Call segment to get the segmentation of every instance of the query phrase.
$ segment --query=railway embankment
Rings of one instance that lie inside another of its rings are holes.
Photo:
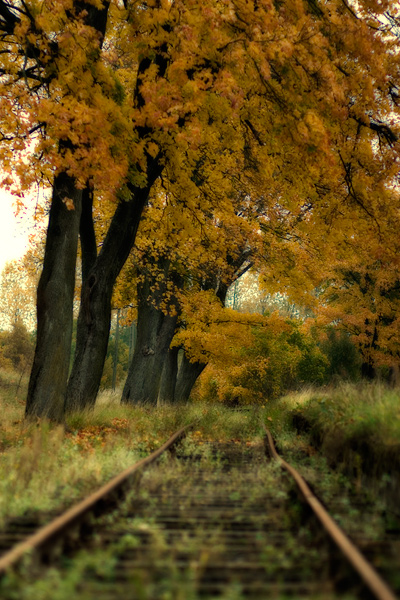
[[[287,418],[291,421],[298,433],[307,434],[311,446],[326,456],[329,465],[350,477],[358,488],[365,488],[378,495],[387,503],[389,509],[400,523],[400,506],[398,500],[400,496],[400,391],[388,388],[380,384],[343,385],[333,389],[322,389],[286,398],[288,410]]]

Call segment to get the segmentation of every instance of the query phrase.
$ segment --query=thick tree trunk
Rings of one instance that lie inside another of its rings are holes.
[[[196,381],[207,365],[207,363],[197,362],[191,363],[184,353],[178,373],[175,391],[175,402],[180,403],[184,403],[188,401],[194,385]]]
[[[64,414],[64,405],[68,374],[71,344],[73,317],[73,304],[78,237],[82,205],[82,191],[75,188],[75,179],[63,172],[56,176],[53,185],[53,194],[46,240],[45,256],[42,274],[39,282],[37,294],[37,341],[34,360],[29,384],[26,411],[27,416],[44,416],[53,420],[62,421]],[[91,3],[77,0],[73,6],[77,14],[84,15],[84,23],[99,32],[99,51],[103,42],[107,23],[109,0],[104,0],[100,9]],[[71,141],[60,141],[61,154],[66,148],[73,149]],[[71,200],[74,206],[71,210]]]
[[[135,349],[129,369],[121,400],[123,403],[136,404],[148,403],[156,406],[158,397],[162,372],[170,344],[174,335],[178,316],[176,311],[175,315],[164,314],[160,307],[166,289],[169,267],[169,260],[161,259],[159,263],[164,271],[164,279],[157,284],[157,280],[147,272],[144,282],[138,283],[138,306],[137,339]]]
[[[37,340],[33,365],[29,383],[26,411],[27,416],[46,417],[53,420],[62,421],[64,413],[64,402],[68,373],[70,354],[73,318],[73,304],[78,237],[81,208],[82,191],[75,188],[75,180],[65,173],[61,173],[54,178],[53,194],[46,240],[45,257],[37,292]],[[72,210],[70,204],[66,199],[73,201],[74,207]]]
[[[111,316],[111,301],[114,284],[133,246],[143,210],[153,183],[161,173],[161,168],[154,160],[148,171],[148,182],[145,188],[134,188],[131,201],[119,202],[100,252],[93,265],[88,271],[86,279],[82,285],[81,302],[78,320],[76,351],[73,365],[68,385],[65,408],[67,412],[93,407],[99,388],[108,344]]]
[[[164,364],[161,379],[158,400],[159,403],[173,403],[175,399],[175,392],[178,369],[178,359],[179,347],[169,348]]]
[[[166,315],[160,315],[161,311],[149,306],[146,312],[144,327],[140,327],[138,320],[138,335],[136,347],[129,370],[122,396],[122,402],[132,404],[149,404],[156,405],[160,386],[160,382],[164,364],[169,345],[174,335],[177,317]]]

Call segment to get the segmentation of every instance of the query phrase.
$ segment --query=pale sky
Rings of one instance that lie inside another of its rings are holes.
[[[13,203],[14,205],[12,194],[0,188],[0,274],[7,261],[16,259],[22,257],[27,249],[29,232],[33,225],[33,219],[28,215],[20,215],[16,218]]]

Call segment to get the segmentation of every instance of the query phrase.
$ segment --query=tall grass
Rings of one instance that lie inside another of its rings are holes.
[[[341,384],[334,388],[328,388],[317,390],[311,390],[299,396],[295,395],[283,400],[296,412],[304,416],[313,427],[317,428],[323,437],[334,429],[340,430],[346,438],[359,437],[369,438],[385,445],[400,444],[400,390],[389,388],[380,382],[375,383]]]
[[[358,490],[367,490],[377,502],[384,502],[387,508],[386,514],[396,524],[391,526],[399,527],[400,519],[399,503],[400,485],[400,390],[389,388],[381,383],[368,383],[363,382],[356,384],[341,384],[334,388],[312,390],[298,397],[294,395],[281,401],[281,406],[286,406],[283,420],[286,424],[286,428],[295,425],[299,432],[307,432],[308,436],[300,436],[301,443],[309,446],[305,449],[312,453],[314,447],[319,449],[326,458],[329,464],[350,477]]]

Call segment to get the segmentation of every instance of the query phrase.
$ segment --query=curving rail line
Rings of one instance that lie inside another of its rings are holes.
[[[125,487],[145,468],[156,461],[166,450],[170,450],[183,437],[194,424],[180,428],[156,451],[119,474],[95,492],[18,544],[0,558],[0,578],[9,569],[18,565],[27,553],[34,552],[45,557],[58,541],[65,542],[71,536],[71,532],[86,524],[87,517],[92,513],[99,514],[123,495]],[[247,537],[262,528],[262,516],[261,509],[265,511],[263,497],[260,501],[260,507],[255,503],[253,521],[249,520],[249,515],[245,511],[243,519],[235,520],[235,511],[243,513],[243,506],[237,505],[223,495],[210,499],[211,505],[207,505],[207,488],[203,489],[204,500],[194,498],[194,484],[191,478],[187,491],[188,497],[188,513],[180,513],[179,503],[166,504],[160,511],[159,518],[168,531],[168,522],[171,527],[170,533],[171,541],[181,526],[183,531],[191,531],[193,518],[203,528],[226,527],[231,537],[226,532],[227,540],[236,540],[237,527],[244,531]],[[388,586],[328,514],[300,474],[289,464],[278,455],[270,431],[263,425],[265,432],[265,443],[272,458],[279,462],[281,467],[293,477],[302,495],[325,530],[375,598],[379,600],[397,600],[395,595]],[[237,571],[242,563],[228,558],[222,559],[228,561],[225,568]],[[248,559],[245,566],[249,576],[257,572],[258,566],[254,564],[251,571]],[[212,519],[213,514],[220,514],[221,523]],[[260,460],[265,461],[265,454],[261,447]],[[243,548],[238,552],[241,557],[245,546],[243,541]],[[197,481],[198,492],[203,484]],[[205,585],[212,585],[208,582],[205,574]],[[211,574],[213,565],[208,566]],[[235,456],[231,453],[230,460]],[[141,553],[141,560],[145,560]],[[198,472],[197,479],[201,478]],[[110,531],[111,538],[114,533]]]
[[[82,523],[90,512],[100,512],[103,504],[112,498],[121,494],[125,485],[135,474],[155,461],[167,450],[183,438],[187,432],[195,424],[190,424],[179,429],[159,448],[151,454],[123,471],[86,498],[73,506],[61,515],[15,546],[0,558],[0,578],[10,568],[17,565],[27,553],[34,551],[40,551],[50,547],[55,540],[59,540],[70,535],[71,529]]]
[[[347,560],[353,567],[375,597],[379,600],[397,600],[397,598],[393,593],[385,582],[379,575],[354,544],[350,540],[327,512],[301,475],[277,453],[272,436],[267,427],[263,424],[264,429],[266,434],[267,446],[272,458],[278,461],[283,469],[287,471],[294,479],[302,495],[325,530],[336,545],[341,551]]]

